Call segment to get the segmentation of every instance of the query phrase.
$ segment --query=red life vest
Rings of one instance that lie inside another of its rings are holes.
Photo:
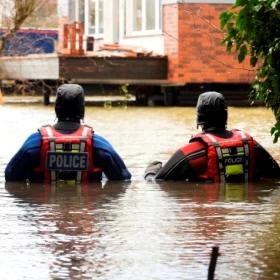
[[[93,160],[93,131],[91,127],[82,125],[74,132],[70,134],[63,134],[57,131],[53,126],[48,125],[40,128],[39,130],[42,137],[41,151],[40,166],[40,171],[44,173],[44,177],[45,183],[56,182],[60,180],[81,182],[85,183],[93,173],[100,173],[101,169],[94,167]]]
[[[207,145],[207,169],[201,174],[200,174],[198,179],[215,182],[246,181],[244,182],[253,181],[254,170],[255,166],[254,161],[254,146],[255,146],[253,138],[244,132],[239,130],[232,130],[232,136],[229,138],[222,138],[210,133],[201,133],[194,136],[190,139],[190,142],[201,141]]]

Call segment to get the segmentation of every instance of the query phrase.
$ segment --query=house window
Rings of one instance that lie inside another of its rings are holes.
[[[103,35],[104,31],[104,0],[69,0],[69,19],[71,22],[76,21],[81,22],[85,22],[85,30],[86,34],[98,36]]]
[[[148,30],[152,30],[156,29],[156,1],[150,1],[146,0],[146,29]],[[158,6],[157,8],[159,8]]]
[[[153,33],[161,30],[161,0],[126,0],[126,20],[125,18],[126,26],[126,35],[133,35],[147,33]]]
[[[84,0],[79,0],[78,3],[78,19],[80,22],[84,22],[85,20],[85,4]]]
[[[97,35],[103,34],[104,30],[104,24],[103,26],[104,20],[104,15],[103,17],[104,11],[104,0],[88,0],[87,3],[87,14],[88,22],[87,20],[88,26],[88,34]]]
[[[76,21],[76,1],[74,0],[70,0],[69,3],[69,7],[68,16],[70,21]]]
[[[69,0],[69,11],[68,16],[69,14],[69,19],[71,22],[75,21],[80,22],[84,22],[85,20],[85,1],[83,0]]]
[[[136,31],[141,31],[142,29],[142,13],[143,9],[142,4],[142,0],[135,0],[133,4],[133,17],[134,21],[133,30]]]

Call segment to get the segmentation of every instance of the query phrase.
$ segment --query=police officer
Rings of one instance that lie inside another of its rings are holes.
[[[105,176],[108,180],[127,180],[131,178],[131,174],[127,169],[122,159],[107,140],[95,133],[91,127],[81,124],[81,121],[84,117],[85,105],[83,88],[79,85],[75,84],[62,84],[57,90],[55,105],[55,111],[58,121],[54,126],[49,125],[41,127],[39,131],[29,136],[20,149],[13,157],[8,164],[5,170],[5,175],[6,181],[25,181],[25,180],[41,182],[74,181],[78,182],[99,181]]]
[[[202,132],[192,137],[188,144],[176,151],[163,167],[161,162],[156,161],[148,165],[145,172],[145,179],[172,180],[182,180],[212,182],[245,182],[258,180],[263,177],[270,178],[280,178],[280,169],[277,163],[262,146],[255,141],[249,134],[237,129],[231,130],[226,129],[228,115],[226,102],[224,96],[217,92],[205,92],[199,96],[197,103],[197,127],[202,126]]]

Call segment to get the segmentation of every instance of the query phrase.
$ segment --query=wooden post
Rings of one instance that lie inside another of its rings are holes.
[[[43,98],[43,104],[47,106],[48,105],[50,104],[50,92],[48,88],[45,84],[43,80],[42,84]]]
[[[178,93],[178,88],[176,87],[165,87],[163,91],[164,101],[164,105],[169,106],[174,106],[176,102],[176,100]]]
[[[4,100],[1,88],[0,86],[0,104],[3,104],[4,102]]]
[[[84,29],[84,25],[81,21],[79,24],[79,34],[78,32],[79,36],[79,54],[83,54],[84,50],[83,45],[83,41]]]
[[[70,54],[75,54],[76,48],[76,32],[75,23],[74,23],[70,25]]]
[[[69,24],[64,24],[63,27],[63,48],[66,49],[68,48],[69,34]]]
[[[216,267],[217,259],[219,255],[219,247],[217,246],[213,247],[212,250],[211,257],[208,270],[208,280],[214,280],[215,269]]]

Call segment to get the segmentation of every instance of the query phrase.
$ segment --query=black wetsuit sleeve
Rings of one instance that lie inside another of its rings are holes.
[[[183,154],[181,150],[177,150],[171,157],[167,162],[158,172],[155,176],[156,181],[157,180],[181,180],[188,179],[190,174],[189,173],[189,165],[185,155]]]
[[[162,162],[158,161],[154,161],[149,164],[145,170],[144,178],[147,180],[152,180],[156,177],[155,176],[159,171],[162,167]]]
[[[266,150],[258,143],[256,143],[255,148],[255,156],[256,176],[258,178],[280,178],[280,168],[278,164]]]

